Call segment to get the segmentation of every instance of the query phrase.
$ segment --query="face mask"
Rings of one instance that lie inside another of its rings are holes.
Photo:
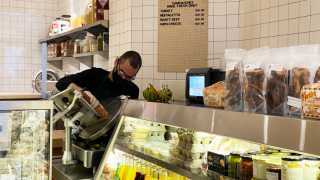
[[[116,84],[120,84],[122,82],[126,80],[122,79],[121,75],[120,77],[117,71],[115,70],[113,70],[112,73],[113,82]]]

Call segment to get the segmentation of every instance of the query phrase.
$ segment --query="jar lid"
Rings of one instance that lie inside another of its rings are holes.
[[[302,154],[291,152],[290,151],[289,156],[302,156]]]
[[[282,158],[283,161],[302,161],[302,159],[300,158],[286,157]]]
[[[240,153],[238,152],[231,152],[230,155],[235,156],[240,156]]]
[[[67,18],[71,18],[71,15],[63,15],[60,17]]]
[[[311,156],[307,157],[304,157],[303,160],[316,161],[320,161],[320,158],[314,157],[309,157]]]
[[[250,154],[245,154],[241,155],[241,158],[244,159],[248,160],[252,160],[252,158]]]

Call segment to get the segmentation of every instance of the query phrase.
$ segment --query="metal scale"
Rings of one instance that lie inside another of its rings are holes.
[[[111,98],[99,103],[105,110],[104,112],[98,111],[91,106],[83,92],[76,88],[70,87],[50,98],[54,101],[55,107],[57,111],[53,118],[55,123],[60,119],[64,121],[65,130],[64,145],[64,152],[61,160],[53,161],[53,177],[57,180],[62,180],[66,179],[71,180],[94,179],[95,173],[99,166],[100,162],[108,144],[109,140],[112,136],[113,130],[119,119],[123,109],[127,102],[127,98],[123,97]],[[102,118],[106,113],[108,114],[107,118]]]

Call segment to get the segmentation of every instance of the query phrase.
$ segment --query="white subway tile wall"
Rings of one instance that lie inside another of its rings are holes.
[[[320,43],[320,0],[264,0],[260,1],[254,0],[240,0],[240,47],[248,49],[265,46],[278,47],[288,46],[301,44]],[[254,19],[253,18],[257,13],[261,15]]]
[[[110,52],[109,56],[111,57],[110,66],[111,68],[115,58],[128,50],[134,50],[140,53],[143,59],[143,66],[137,76],[136,82],[140,88],[140,98],[142,98],[142,91],[149,83],[153,83],[156,87],[160,88],[162,84],[167,84],[173,91],[174,99],[179,100],[184,100],[185,84],[185,77],[186,73],[178,73],[174,72],[168,73],[159,72],[158,67],[158,0],[136,0],[132,1],[124,0],[110,0]],[[209,0],[208,7],[208,36],[208,63],[210,67],[219,68],[224,68],[224,62],[223,55],[225,47],[234,48],[239,47],[239,8],[240,0]],[[131,36],[130,40],[129,38],[119,39],[119,36],[125,36],[128,32]],[[127,49],[123,49],[123,44],[126,44]],[[126,28],[133,30],[131,31],[125,31]],[[124,28],[123,25],[129,26]]]
[[[33,92],[32,83],[33,76],[40,70],[40,48],[39,39],[45,38],[48,32],[48,27],[52,20],[56,17],[58,6],[57,0],[1,0],[0,3],[0,80],[0,92]]]

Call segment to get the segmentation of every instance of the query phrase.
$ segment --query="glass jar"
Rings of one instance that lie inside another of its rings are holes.
[[[228,176],[236,179],[239,179],[240,169],[240,164],[241,158],[239,153],[237,153],[233,152],[232,154],[231,152],[228,158]]]
[[[266,160],[268,159],[268,155],[266,154],[260,154],[253,156],[253,175],[254,179],[261,180],[266,180]]]
[[[278,156],[272,157],[272,160],[270,160],[266,161],[266,176],[267,180],[281,180],[281,158],[278,158]]]
[[[289,157],[282,158],[281,178],[283,180],[303,180],[303,162],[301,158],[293,157],[287,156]]]
[[[90,52],[97,52],[98,50],[98,48],[97,39],[93,37],[90,37]]]
[[[240,180],[251,180],[253,176],[253,162],[251,156],[247,154],[246,154],[241,157],[240,168]]]
[[[103,45],[103,35],[101,34],[99,34],[98,38],[97,36],[97,41],[98,51],[103,51],[104,50]]]
[[[74,48],[74,54],[80,54],[81,52],[81,48],[80,44],[81,42],[78,38],[76,41],[75,39]]]
[[[320,176],[320,160],[319,158],[309,157],[305,157],[303,160],[304,167],[303,172],[303,179],[312,180],[318,180]]]
[[[90,51],[90,47],[89,38],[87,35],[86,37],[83,41],[82,39],[82,46],[83,44],[82,49],[82,53],[88,53]]]

